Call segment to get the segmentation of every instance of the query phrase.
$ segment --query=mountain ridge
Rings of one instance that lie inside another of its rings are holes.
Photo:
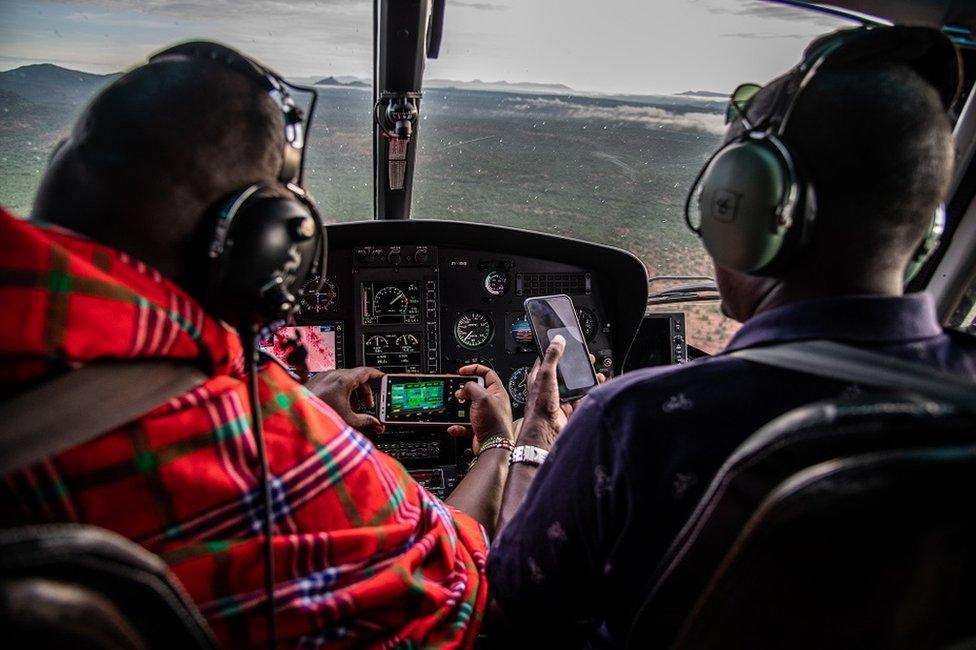
[[[343,81],[333,76],[328,76],[328,77],[320,79],[314,83],[314,85],[336,87],[342,87],[367,88],[371,87],[371,84],[357,78],[352,78],[348,81]]]
[[[73,69],[50,63],[26,65],[0,72],[0,89],[14,93],[26,100],[42,104],[56,104],[85,102],[104,85],[120,77],[123,73],[98,74]],[[596,93],[588,91],[580,91],[562,83],[491,81],[476,79],[468,81],[436,78],[425,80],[425,87],[433,89],[477,90],[493,92],[520,92],[590,96],[596,95],[609,97],[624,96],[617,93]],[[327,76],[301,78],[314,85],[326,87],[367,89],[372,87],[372,81],[351,75]],[[676,97],[696,98],[700,100],[725,99],[728,94],[702,90],[690,90],[670,95]]]
[[[97,74],[80,71],[48,63],[28,65],[0,72],[0,90],[12,92],[26,100],[40,104],[86,103],[96,92],[110,82],[120,77],[122,73]]]

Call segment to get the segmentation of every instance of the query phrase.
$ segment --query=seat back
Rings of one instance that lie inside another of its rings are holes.
[[[734,452],[719,471],[695,510],[658,567],[648,588],[648,597],[635,617],[627,645],[644,648],[648,643],[665,648],[671,643],[703,589],[758,507],[772,490],[795,474],[817,464],[835,459],[898,449],[922,449],[933,446],[967,445],[976,442],[976,419],[949,406],[924,399],[887,395],[868,395],[841,401],[827,401],[803,407],[780,417],[758,431]]]
[[[97,592],[64,582],[39,578],[0,580],[0,619],[3,623],[4,635],[4,647],[19,650],[31,650],[63,648],[74,650],[145,650],[147,645],[116,608]]]
[[[71,524],[0,529],[0,629],[14,630],[26,638],[47,620],[50,627],[45,638],[62,640],[57,645],[78,648],[89,647],[214,649],[218,644],[204,619],[161,559],[118,535],[95,527]],[[34,597],[45,611],[25,612],[24,604]],[[87,619],[53,615],[68,611],[90,612]]]
[[[921,650],[943,648],[973,636],[976,623],[976,448],[970,446],[903,450],[856,456],[818,464],[781,483],[762,503],[703,590],[678,635],[674,648],[876,648]]]

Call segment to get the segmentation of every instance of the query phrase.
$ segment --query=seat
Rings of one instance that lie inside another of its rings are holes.
[[[940,649],[972,637],[976,623],[976,448],[969,446],[902,450],[844,458],[819,464],[798,473],[777,487],[763,502],[704,589],[678,635],[674,648],[831,648]]]
[[[5,630],[5,647],[44,648],[50,647],[139,649],[183,648],[188,649],[214,649],[217,642],[202,616],[160,558],[116,534],[95,527],[69,524],[0,529],[0,627]]]
[[[761,508],[777,489],[802,472],[818,465],[873,454],[971,446],[976,442],[976,420],[950,406],[921,398],[874,394],[838,401],[827,401],[803,407],[774,420],[743,443],[724,464],[657,569],[648,589],[648,597],[637,613],[628,640],[629,647],[670,647],[712,580]],[[866,542],[855,535],[838,536],[832,545],[840,544],[839,558],[828,554],[834,561],[842,562],[845,550],[857,549]],[[790,574],[800,568],[794,561],[777,567],[781,575]],[[898,602],[882,600],[875,604],[880,609],[897,607]],[[830,587],[840,590],[848,588],[847,581],[842,578]],[[815,607],[808,612],[811,617],[819,616]],[[824,535],[836,535],[838,531],[824,531]],[[812,511],[810,517],[823,516]]]

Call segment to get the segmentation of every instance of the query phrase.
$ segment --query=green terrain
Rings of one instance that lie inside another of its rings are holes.
[[[532,92],[512,86],[499,89],[429,88],[423,99],[413,203],[414,218],[454,219],[516,226],[622,247],[641,257],[651,274],[712,274],[704,252],[683,224],[682,207],[690,182],[721,136],[721,101],[704,93],[669,96],[595,96],[556,88],[556,92]],[[0,204],[26,216],[49,153],[87,100],[117,75],[93,75],[44,64],[0,73]],[[310,139],[306,182],[330,222],[372,218],[370,91],[356,85],[320,85],[320,98]],[[689,334],[703,347],[714,350],[732,331],[712,306],[693,307]]]

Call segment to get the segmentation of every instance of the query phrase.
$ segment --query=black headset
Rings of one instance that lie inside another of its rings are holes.
[[[738,104],[734,93],[730,105],[742,122],[744,132],[719,149],[706,163],[691,187],[685,205],[685,222],[702,240],[707,252],[720,266],[753,275],[767,275],[784,269],[809,240],[817,217],[816,187],[796,155],[783,137],[791,114],[804,90],[818,71],[852,66],[869,61],[888,61],[909,65],[937,89],[947,111],[959,96],[961,78],[959,53],[950,39],[938,30],[921,27],[894,26],[890,27],[872,26],[838,31],[817,40],[805,51],[802,62],[789,72],[764,115],[753,121],[747,115],[746,106]],[[906,281],[914,277],[937,248],[945,226],[945,209],[941,205],[933,218],[931,227],[906,269]],[[692,224],[691,206],[697,196],[700,215],[699,226]]]
[[[325,276],[327,247],[325,228],[316,206],[303,188],[305,134],[314,109],[316,94],[314,89],[289,84],[281,76],[231,48],[214,42],[196,41],[178,44],[151,56],[149,62],[176,56],[217,62],[247,77],[270,96],[281,110],[284,119],[285,143],[278,179],[284,188],[255,184],[234,192],[211,208],[212,236],[205,251],[207,274],[206,308],[237,327],[263,325],[293,316],[305,291],[320,291]],[[289,87],[311,94],[309,117],[305,119],[289,93]]]
[[[277,648],[273,508],[267,454],[258,395],[259,332],[291,317],[299,307],[299,300],[305,291],[320,291],[325,277],[327,254],[326,232],[318,210],[302,186],[305,136],[314,110],[317,94],[314,89],[290,84],[277,74],[231,48],[216,43],[203,41],[178,44],[149,57],[150,63],[165,57],[179,56],[218,62],[246,76],[267,92],[281,110],[284,118],[285,145],[278,177],[285,189],[262,184],[254,184],[234,192],[212,208],[212,234],[205,252],[208,288],[205,305],[211,312],[236,326],[241,334],[249,370],[248,390],[260,473],[259,487],[263,504],[264,562],[268,647]],[[305,120],[288,92],[289,87],[311,94],[309,117]]]

